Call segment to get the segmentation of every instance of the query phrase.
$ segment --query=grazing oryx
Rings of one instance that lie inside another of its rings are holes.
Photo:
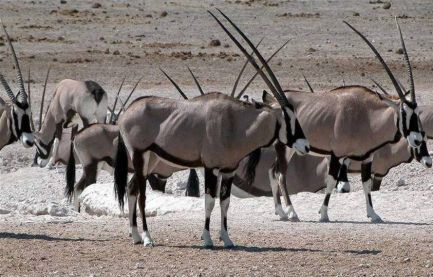
[[[352,86],[342,87],[321,95],[288,92],[284,95],[296,109],[298,119],[311,145],[311,150],[316,153],[330,156],[330,161],[326,183],[326,196],[320,211],[322,221],[329,221],[327,210],[331,192],[336,185],[340,169],[340,163],[347,159],[360,161],[362,165],[361,172],[367,207],[367,215],[374,222],[380,222],[381,218],[374,211],[371,198],[371,177],[372,155],[378,149],[389,143],[396,142],[403,136],[412,148],[418,148],[423,141],[422,126],[419,119],[411,67],[402,35],[398,27],[407,65],[410,73],[411,89],[411,99],[406,99],[396,79],[389,68],[375,48],[365,37],[349,24],[344,22],[351,28],[368,44],[385,69],[399,95],[401,102],[398,104],[386,98],[380,99],[373,91],[361,86]],[[249,40],[230,19],[220,12],[250,45],[254,52],[259,58],[259,52]],[[285,155],[281,155],[282,151],[277,151],[280,172],[285,172],[284,167]],[[224,30],[252,62],[251,56],[240,45],[224,26],[220,23]],[[266,103],[272,104],[275,100],[267,94],[265,98]],[[289,201],[289,209],[294,210]],[[276,78],[273,83],[277,85]],[[285,176],[281,173],[280,178]],[[266,62],[261,58],[262,63]]]
[[[8,34],[0,18],[0,24],[5,36],[7,44],[11,52],[17,76],[17,81],[19,88],[18,93],[15,95],[2,74],[0,72],[0,80],[10,100],[5,102],[4,100],[0,98],[0,150],[5,146],[20,140],[23,146],[27,148],[33,146],[34,142],[34,137],[31,128],[31,111],[26,91],[25,91],[23,79],[19,63],[14,49]]]
[[[85,128],[92,123],[104,123],[107,111],[107,94],[100,85],[93,81],[77,81],[69,79],[64,79],[57,86],[54,95],[47,112],[43,121],[41,130],[35,134],[35,142],[37,149],[37,164],[41,167],[45,167],[49,160],[51,154],[57,152],[58,140],[53,147],[54,139],[60,140],[62,132],[62,128],[68,126],[76,114],[80,117]]]
[[[261,107],[240,101],[220,93],[211,93],[188,100],[175,100],[158,97],[145,97],[133,102],[119,120],[120,133],[115,166],[115,184],[120,206],[123,206],[128,170],[127,166],[128,154],[131,158],[141,194],[145,197],[145,185],[146,178],[160,160],[178,168],[205,167],[205,193],[206,219],[202,236],[205,247],[212,247],[213,243],[209,230],[210,218],[215,202],[220,181],[221,230],[220,235],[225,247],[234,247],[227,231],[227,213],[233,175],[241,160],[252,153],[257,153],[260,148],[270,145],[276,140],[302,153],[309,153],[309,145],[296,118],[292,103],[285,97],[279,84],[271,82],[255,62],[254,67],[258,70],[280,105],[279,109],[271,109],[265,105]],[[143,221],[143,240],[145,245],[153,245],[144,216]],[[254,178],[255,164],[259,158],[253,154],[248,167],[250,179]],[[274,81],[276,76],[271,75]]]

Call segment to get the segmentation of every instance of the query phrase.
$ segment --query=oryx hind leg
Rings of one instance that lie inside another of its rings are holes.
[[[84,166],[83,169],[83,173],[80,179],[74,187],[74,207],[77,212],[80,212],[80,205],[79,198],[84,189],[90,185],[96,183],[97,173],[97,162],[94,162],[89,165]]]
[[[371,176],[371,172],[372,162],[373,161],[369,160],[367,161],[362,163],[361,168],[361,176],[365,197],[366,199],[367,215],[371,220],[371,222],[375,223],[379,223],[383,222],[380,216],[376,214],[373,207],[371,195],[372,181]]]
[[[139,192],[139,186],[138,181],[137,183],[134,175],[128,184],[128,205],[129,213],[128,215],[130,227],[130,236],[132,237],[134,244],[138,244],[142,243],[142,238],[138,230],[137,223],[137,209],[136,209],[138,190]]]
[[[210,235],[210,217],[213,210],[215,204],[215,200],[217,192],[218,184],[220,178],[216,175],[214,173],[212,169],[207,169],[206,167],[205,172],[205,224],[202,235],[202,239],[204,242],[204,248],[213,248],[213,242]]]
[[[350,165],[350,159],[345,159],[343,162],[342,166],[341,164],[340,172],[338,178],[337,192],[340,193],[349,193],[350,191],[350,184],[348,178],[347,172]]]
[[[287,193],[286,184],[286,175],[280,173],[279,175],[278,182],[280,190],[279,191],[284,194],[284,198],[285,198],[287,203],[285,204],[288,206],[288,210],[287,212],[288,216],[288,220],[294,222],[298,222],[300,221],[292,203],[289,194]]]
[[[333,155],[331,155],[328,171],[325,182],[326,183],[325,198],[323,202],[322,206],[319,212],[321,216],[320,218],[320,222],[329,222],[328,209],[329,202],[331,194],[334,188],[337,184],[338,176],[340,168],[340,164],[338,158]]]
[[[275,215],[279,216],[281,220],[288,220],[288,213],[284,211],[284,210],[281,204],[281,195],[277,181],[272,172],[272,169],[269,169],[268,173],[274,202],[275,210]]]
[[[227,221],[227,215],[230,202],[231,189],[232,185],[233,177],[223,177],[221,182],[220,191],[220,197],[221,219],[221,223],[220,238],[224,243],[224,247],[227,248],[232,248],[235,246],[234,245],[230,238],[228,234]]]
[[[140,211],[142,215],[143,229],[142,240],[145,246],[154,246],[154,242],[151,238],[148,228],[147,223],[145,212],[146,186],[147,177],[149,173],[150,155],[152,153],[148,152],[141,153],[138,151],[134,151],[132,158],[135,174],[135,183],[137,188],[140,193]]]

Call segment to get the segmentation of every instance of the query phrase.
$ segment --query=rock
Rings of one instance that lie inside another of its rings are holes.
[[[91,7],[95,9],[101,8],[103,6],[99,3],[94,3],[94,5],[93,3]]]
[[[353,16],[359,16],[361,15],[357,12],[353,12]]]
[[[60,4],[66,4],[68,2],[65,0],[60,0]]]
[[[166,17],[168,15],[167,11],[163,11],[160,15],[160,17]]]
[[[391,3],[389,2],[385,2],[382,6],[383,9],[390,9],[391,5]]]
[[[115,50],[113,53],[113,55],[120,55],[120,51],[119,50]]]
[[[427,260],[425,264],[426,269],[427,268],[431,268],[433,265],[432,261],[431,260]]]
[[[406,186],[407,185],[404,179],[400,178],[397,182],[396,186],[397,185],[399,187]]]
[[[222,46],[221,45],[221,44],[220,40],[216,39],[212,40],[211,40],[209,44],[209,46],[214,47]]]
[[[313,48],[309,48],[307,51],[307,52],[312,53],[316,52],[317,50]]]
[[[404,52],[402,48],[400,48],[396,50],[396,54],[401,54],[399,55],[404,54]]]

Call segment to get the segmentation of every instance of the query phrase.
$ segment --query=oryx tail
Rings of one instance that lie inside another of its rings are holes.
[[[66,169],[66,180],[65,195],[69,201],[72,199],[72,196],[74,192],[74,187],[76,180],[76,167],[74,151],[74,144],[73,139],[70,144],[70,154],[68,163]]]
[[[119,132],[118,140],[118,144],[115,162],[114,178],[115,182],[114,187],[115,185],[115,193],[120,207],[123,211],[124,203],[124,199],[126,191],[127,180],[128,172],[128,157],[127,150],[125,145],[121,134]]]
[[[186,196],[195,197],[199,197],[200,195],[199,183],[199,179],[197,173],[195,169],[191,169],[189,175],[187,184],[186,189]]]

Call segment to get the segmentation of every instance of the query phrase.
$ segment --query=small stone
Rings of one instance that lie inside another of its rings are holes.
[[[359,12],[353,12],[353,16],[360,16]]]
[[[390,9],[391,5],[391,3],[389,2],[387,2],[383,4],[382,8],[385,9]]]
[[[60,4],[66,4],[68,2],[65,0],[60,0]]]
[[[115,50],[113,53],[113,55],[120,55],[120,51],[119,50]]]
[[[405,180],[400,178],[397,182],[397,185],[398,187],[405,186],[407,185],[405,181]]]
[[[109,48],[107,48],[104,52],[104,54],[109,54],[110,52]]]
[[[99,3],[94,3],[94,5],[93,3],[91,7],[95,9],[101,8],[103,6]]]
[[[160,17],[166,17],[168,15],[167,11],[163,11],[160,15]]]
[[[307,51],[307,52],[312,53],[316,52],[317,50],[313,48],[309,48]]]
[[[209,46],[214,47],[222,46],[221,45],[221,44],[220,40],[216,39],[212,40],[211,40],[209,44]]]
[[[425,264],[426,269],[427,268],[431,268],[433,265],[432,261],[431,260],[427,260]]]
[[[408,258],[404,258],[403,261],[404,263],[405,261],[405,263],[410,261],[412,259]]]
[[[404,54],[404,52],[402,48],[400,48],[396,50],[396,54],[401,54],[399,55]]]

